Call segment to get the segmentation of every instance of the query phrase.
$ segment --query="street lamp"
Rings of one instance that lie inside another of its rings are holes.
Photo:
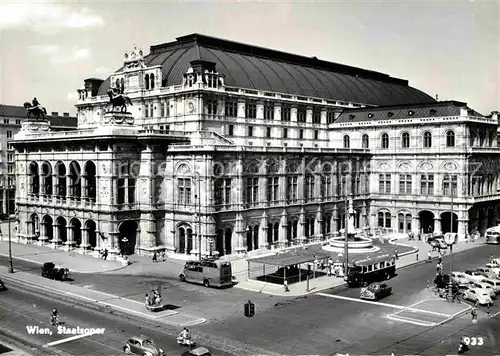
[[[200,181],[200,176],[198,172],[194,172],[194,178],[197,183],[197,188],[195,196],[195,212],[196,210],[196,205],[198,206],[197,223],[196,221],[197,226],[198,248],[199,258],[200,262],[202,260],[201,243],[201,202]]]
[[[450,205],[451,210],[450,223],[450,232],[448,236],[445,235],[445,242],[449,245],[450,251],[450,270],[449,287],[448,296],[449,300],[453,301],[453,281],[452,277],[453,269],[453,251],[452,247],[455,242],[455,236],[453,232],[454,218],[454,208],[453,204],[454,190],[454,182],[456,181],[458,186],[458,178],[451,175],[448,175],[448,179],[450,187],[451,207]]]

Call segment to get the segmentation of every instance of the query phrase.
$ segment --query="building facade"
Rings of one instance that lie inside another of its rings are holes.
[[[15,212],[15,181],[16,177],[15,164],[15,150],[10,142],[19,131],[22,123],[26,117],[26,109],[22,106],[16,106],[0,104],[0,123],[1,127],[0,134],[0,168],[1,172],[0,185],[1,189],[0,196],[0,213],[5,215],[7,211]],[[67,130],[76,129],[77,125],[76,117],[71,117],[68,113],[64,113],[60,117],[58,112],[51,112],[51,115],[47,116],[54,131]],[[7,202],[9,202],[9,210],[7,210]]]
[[[483,194],[471,198],[461,191],[466,178],[471,189],[484,186],[483,181],[476,183],[469,167],[474,162],[492,161],[499,151],[496,145],[480,147],[497,127],[496,118],[483,116],[470,110],[465,103],[436,101],[426,94],[409,86],[407,81],[380,73],[196,34],[178,38],[175,42],[152,46],[147,57],[138,48],[125,55],[123,67],[105,80],[87,79],[77,102],[78,131],[38,133],[26,129],[15,138],[17,171],[19,175],[17,201],[21,222],[18,238],[25,241],[34,240],[84,252],[106,248],[113,253],[148,253],[159,249],[184,255],[213,252],[224,255],[288,246],[306,241],[325,239],[337,233],[343,226],[346,198],[353,199],[357,228],[383,227],[406,231],[446,230],[446,212],[451,212],[452,202],[440,188],[442,173],[426,191],[436,193],[440,204],[431,207],[428,198],[423,198],[419,186],[431,178],[417,177],[422,170],[449,169],[452,187],[458,184],[454,204],[461,237],[481,226],[484,217],[477,212],[477,223],[464,224],[471,211],[481,211],[480,200],[490,203],[497,201],[496,188],[487,197]],[[108,99],[120,93],[130,98],[129,113],[109,112]],[[498,170],[489,164],[480,174],[488,183]],[[428,130],[435,145],[422,146]],[[448,132],[454,132],[454,146],[447,147]],[[411,111],[417,113],[414,118],[405,117]],[[395,187],[402,181],[403,193]]]

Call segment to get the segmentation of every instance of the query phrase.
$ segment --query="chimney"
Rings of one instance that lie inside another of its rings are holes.
[[[69,117],[69,113],[64,112],[63,115],[65,117]]]
[[[496,121],[496,122],[500,124],[499,119],[500,119],[499,112],[497,111],[492,111],[491,114],[492,119]]]
[[[466,107],[461,107],[460,110],[460,115],[461,117],[466,116],[468,116],[469,112],[468,113],[468,108]]]
[[[58,112],[51,112],[51,116],[58,116]]]

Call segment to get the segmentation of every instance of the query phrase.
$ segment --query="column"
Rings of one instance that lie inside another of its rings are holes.
[[[305,212],[304,208],[302,208],[300,214],[298,225],[298,227],[297,236],[298,240],[304,240],[305,238],[305,233],[304,229],[305,221]]]
[[[70,178],[68,175],[70,168],[71,170],[70,166],[68,166],[68,170],[66,176],[66,199],[71,198],[73,197],[73,193],[71,185],[72,183]]]
[[[2,211],[3,213],[7,213],[7,209],[8,197],[7,192],[8,188],[4,188],[2,194]]]
[[[268,246],[267,238],[268,230],[268,218],[266,213],[264,212],[260,220],[259,235],[259,244],[258,248],[261,249],[266,249]]]
[[[232,236],[236,236],[236,241],[232,241],[232,245],[237,247],[234,248],[234,249],[236,253],[242,253],[246,252],[245,243],[244,243],[246,236],[247,231],[245,226],[243,217],[242,217],[241,213],[237,213],[236,216],[235,228],[235,232]]]
[[[83,174],[82,173],[81,180],[81,199],[84,200],[88,197],[88,182],[87,175]],[[85,168],[84,166],[83,170]]]
[[[46,225],[47,223],[43,221],[42,221],[38,224],[40,224],[40,235],[38,239],[43,245],[48,239],[47,234],[47,229]]]
[[[460,243],[465,241],[465,238],[467,234],[467,219],[460,218],[462,219],[458,219],[458,223],[457,242],[459,242]]]
[[[435,217],[434,220],[434,233],[437,234],[441,234],[441,218],[439,217]]]
[[[66,225],[67,233],[67,240],[65,243],[67,250],[72,249],[75,243],[74,240],[74,227],[70,225],[70,223],[69,221],[67,227]]]
[[[283,211],[281,215],[280,223],[279,236],[278,240],[279,244],[279,248],[284,248],[286,245],[287,228],[288,224],[287,219],[288,218],[287,214],[286,209],[283,209]]]
[[[88,229],[83,227],[81,227],[81,237],[82,241],[80,247],[81,248],[85,250],[89,248],[90,246],[88,236]]]
[[[412,216],[412,231],[414,234],[418,234],[421,231],[420,220],[418,216],[418,215],[416,216]]]
[[[314,228],[314,236],[310,236],[313,237],[323,238],[325,237],[322,233],[322,225],[323,217],[321,207],[318,207],[318,210],[317,210]]]
[[[53,239],[49,242],[56,244],[58,244],[60,241],[59,230],[59,226],[55,221],[52,226],[53,226]]]
[[[59,196],[58,195],[58,180],[56,175],[54,173],[52,176],[52,191],[53,189],[52,195],[55,197]]]

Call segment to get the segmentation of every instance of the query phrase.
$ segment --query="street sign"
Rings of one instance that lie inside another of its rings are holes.
[[[209,244],[213,244],[214,243],[214,239],[210,237],[208,239]]]
[[[444,235],[444,239],[447,244],[450,245],[454,244],[456,240],[457,234],[455,233],[447,233]]]

